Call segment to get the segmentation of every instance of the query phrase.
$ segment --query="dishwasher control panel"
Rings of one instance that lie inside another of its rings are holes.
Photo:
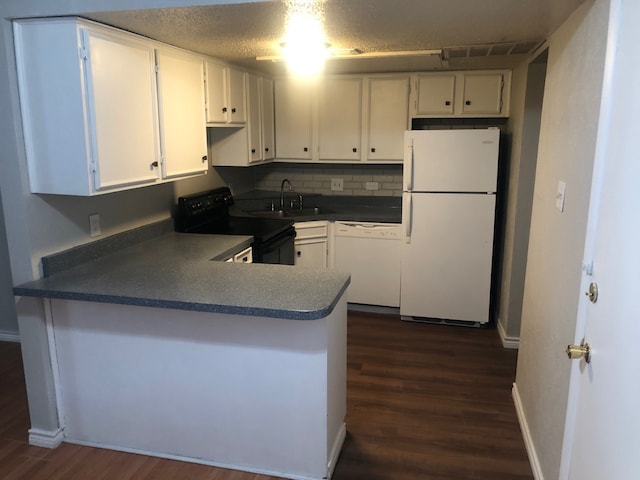
[[[356,222],[335,222],[335,236],[348,237],[373,238],[395,240],[400,240],[404,238],[401,224],[391,223]]]

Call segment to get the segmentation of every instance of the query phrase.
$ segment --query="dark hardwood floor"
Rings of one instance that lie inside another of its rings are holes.
[[[529,465],[510,392],[515,372],[516,352],[503,349],[495,330],[488,330],[402,322],[398,317],[350,312],[348,323],[348,373],[347,438],[333,476],[334,480],[366,479],[371,480],[520,480],[533,478]],[[0,480],[277,480],[272,477],[138,455],[67,444],[52,450],[27,445],[28,411],[19,344],[0,342]]]

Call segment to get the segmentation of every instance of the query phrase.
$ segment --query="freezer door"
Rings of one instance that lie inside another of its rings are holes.
[[[402,243],[401,282],[401,293],[400,312],[402,316],[410,316],[484,323],[489,321],[489,313],[494,227],[495,195],[477,194],[412,194],[411,207],[411,243]]]
[[[475,129],[471,130],[443,130],[411,131],[405,132],[404,190],[422,192],[496,192],[496,186],[500,131],[496,129]]]

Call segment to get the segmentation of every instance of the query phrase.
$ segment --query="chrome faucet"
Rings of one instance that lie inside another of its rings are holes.
[[[280,209],[284,211],[284,187],[285,183],[289,183],[289,192],[293,192],[293,188],[291,182],[286,178],[282,181],[281,185],[280,200]]]

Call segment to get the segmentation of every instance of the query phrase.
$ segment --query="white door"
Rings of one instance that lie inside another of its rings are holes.
[[[312,114],[312,101],[315,90],[314,84],[295,80],[291,78],[279,78],[274,81],[275,121],[275,140],[278,159],[302,159],[306,160],[312,158],[311,140],[312,128],[311,124]]]
[[[456,76],[453,74],[445,74],[441,75],[427,75],[418,77],[418,88],[417,115],[452,115],[454,111],[455,83]]]
[[[410,87],[409,76],[400,77],[392,77],[370,78],[368,82],[369,97],[368,112],[368,146],[366,158],[370,160],[396,160],[403,162],[403,136],[408,127],[408,103]]]
[[[591,303],[582,293],[575,343],[584,337],[591,347],[591,362],[573,361],[561,477],[573,480],[596,480],[605,479],[628,480],[640,478],[640,355],[637,344],[640,333],[640,304],[638,300],[640,289],[640,224],[638,211],[640,206],[640,137],[637,132],[637,113],[640,108],[640,93],[637,88],[640,78],[640,56],[637,47],[640,37],[637,23],[640,18],[640,4],[635,0],[612,0],[609,36],[610,47],[617,44],[618,49],[610,48],[607,63],[594,172],[585,254],[586,263],[593,261],[593,276],[584,275],[583,288],[587,289],[590,282],[598,283],[600,292],[596,303]]]
[[[348,78],[330,77],[323,82],[319,97],[318,148],[320,159],[337,160],[360,160],[362,122],[362,79],[347,77]]]
[[[464,77],[462,111],[463,114],[500,114],[502,107],[502,98],[503,78],[503,74],[465,74]]]
[[[162,178],[177,178],[183,176],[202,174],[208,172],[204,85],[204,65],[201,57],[186,54],[178,50],[164,48],[157,50],[159,103],[161,123],[161,142],[163,155],[162,170]]]
[[[439,130],[411,131],[405,133],[405,162],[403,171],[404,175],[404,190],[419,192],[496,192],[496,186],[499,144],[499,129],[477,129],[475,130]]]
[[[89,101],[89,119],[95,133],[92,148],[93,157],[98,161],[94,180],[95,190],[106,190],[127,185],[154,183],[158,176],[160,153],[154,49],[152,45],[123,35],[109,34],[96,30],[83,29],[83,42],[88,52],[87,69],[87,85]]]
[[[273,80],[261,76],[260,81],[261,115],[262,133],[262,158],[265,160],[273,159],[275,151],[274,144],[274,97]]]
[[[253,74],[247,74],[247,84],[246,86],[248,118],[247,126],[248,130],[249,154],[249,163],[260,161],[263,157],[262,152],[262,140],[261,117],[259,88],[260,82],[259,77]]]

